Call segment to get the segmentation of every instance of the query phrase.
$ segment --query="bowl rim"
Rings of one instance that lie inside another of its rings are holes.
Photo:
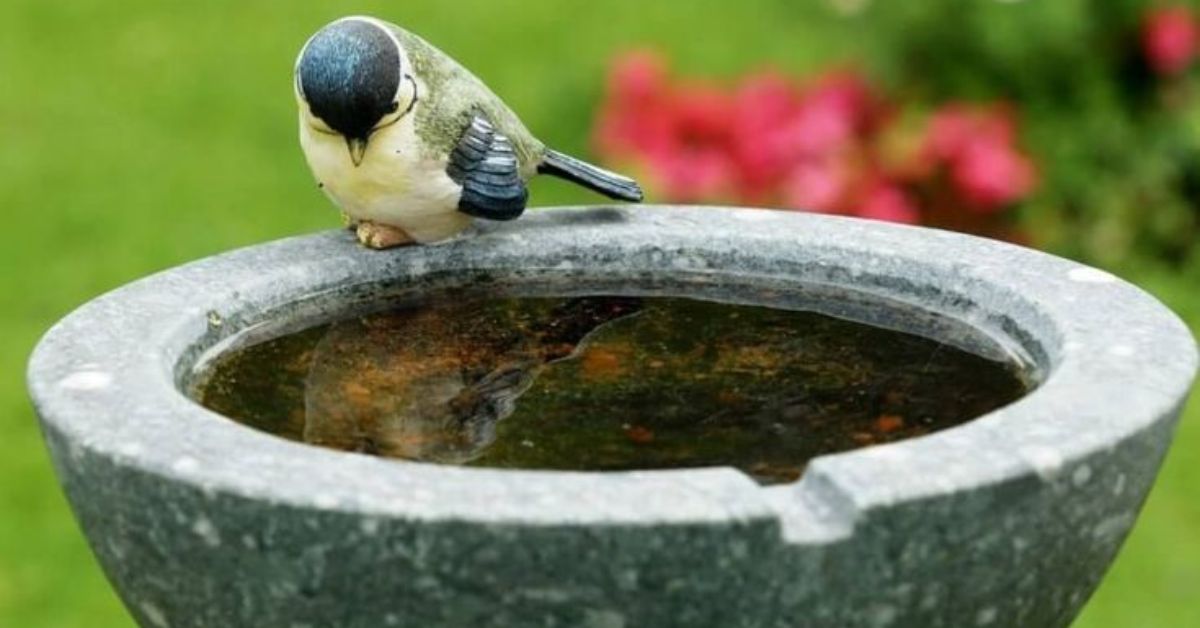
[[[658,206],[540,208],[514,223],[481,223],[450,243],[377,252],[360,249],[347,231],[330,231],[257,245],[192,262],[123,286],[81,306],[47,331],[30,358],[28,387],[44,429],[62,438],[66,456],[94,455],[201,490],[372,517],[541,525],[608,524],[715,524],[754,520],[777,523],[793,543],[812,542],[846,535],[866,512],[1033,475],[1051,478],[1176,414],[1189,390],[1198,365],[1195,341],[1184,324],[1152,296],[1106,272],[1012,244],[950,232],[852,218],[741,208]],[[611,472],[536,471],[453,467],[375,458],[295,443],[247,428],[198,405],[179,390],[180,372],[204,338],[226,338],[262,316],[310,295],[460,269],[605,273],[691,274],[841,285],[935,311],[995,334],[1017,337],[1044,363],[1045,378],[1031,394],[975,420],[928,436],[818,457],[796,483],[764,488],[733,468]]]

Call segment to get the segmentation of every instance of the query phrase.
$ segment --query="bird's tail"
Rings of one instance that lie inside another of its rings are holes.
[[[644,198],[643,191],[635,181],[627,177],[617,174],[554,150],[547,149],[542,162],[538,168],[539,173],[555,176],[581,185],[613,199],[638,202]]]

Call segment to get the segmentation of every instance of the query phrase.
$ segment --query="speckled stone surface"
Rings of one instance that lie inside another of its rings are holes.
[[[158,274],[91,301],[50,330],[30,360],[29,386],[59,478],[102,566],[137,621],[145,627],[506,626],[612,628],[837,626],[852,627],[1066,626],[1091,594],[1132,525],[1157,471],[1198,363],[1194,340],[1180,321],[1144,292],[1103,272],[1015,246],[942,232],[847,219],[748,210],[630,207],[538,211],[512,224],[480,226],[463,238],[440,246],[373,252],[357,248],[348,233],[331,232],[244,249]],[[825,298],[826,308],[888,323],[879,299],[945,313],[1020,347],[1043,371],[1043,385],[1024,399],[961,427],[921,438],[818,458],[796,484],[763,488],[733,469],[608,473],[527,472],[445,467],[385,460],[295,444],[246,428],[197,406],[179,391],[198,357],[250,327],[332,313],[353,303],[419,288],[432,277],[514,282],[549,277],[567,287],[588,283],[653,286],[660,280],[705,290],[770,289],[781,297],[852,289],[868,300]]]

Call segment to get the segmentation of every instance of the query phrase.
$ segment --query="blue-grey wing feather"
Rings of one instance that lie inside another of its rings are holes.
[[[525,210],[528,194],[527,189],[519,171],[519,163],[510,139],[498,131],[486,117],[476,113],[451,154],[447,167],[448,176],[463,187],[458,210],[469,215],[492,220],[510,220],[519,216]]]

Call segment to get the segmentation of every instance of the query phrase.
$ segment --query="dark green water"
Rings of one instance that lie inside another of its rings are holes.
[[[794,480],[814,456],[918,436],[957,425],[1018,399],[1029,389],[1016,365],[991,360],[928,339],[813,313],[672,298],[475,298],[462,293],[435,303],[338,321],[219,355],[200,375],[193,394],[203,405],[249,426],[292,440],[345,450],[440,463],[490,467],[577,470],[623,470],[731,465],[767,484]]]

